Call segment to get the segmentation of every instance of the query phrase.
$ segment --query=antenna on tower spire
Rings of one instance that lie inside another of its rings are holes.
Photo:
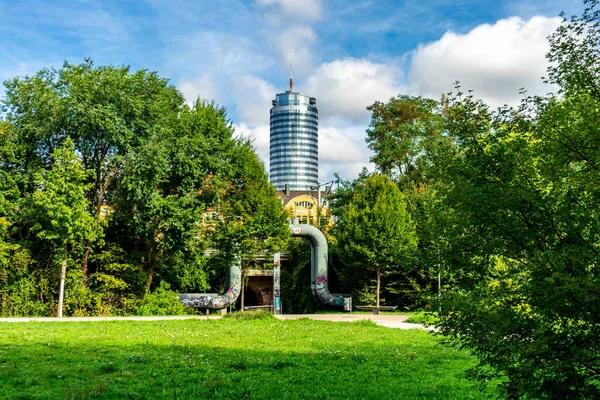
[[[291,92],[293,89],[293,81],[292,68],[292,64],[290,61],[290,77],[289,82],[290,86],[289,88]]]

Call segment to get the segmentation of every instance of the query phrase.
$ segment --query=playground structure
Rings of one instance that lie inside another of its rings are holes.
[[[328,246],[326,238],[320,230],[310,224],[298,224],[295,219],[289,226],[292,236],[308,238],[311,248],[311,290],[316,299],[326,305],[341,308],[345,311],[352,311],[352,298],[348,296],[338,295],[330,293],[328,285]],[[242,288],[241,279],[242,275],[238,259],[238,265],[229,267],[226,277],[225,291],[221,294],[209,293],[198,294],[194,293],[179,294],[180,301],[185,305],[201,309],[212,309],[217,310],[226,308],[237,300]],[[275,301],[279,302],[279,290],[277,286]]]

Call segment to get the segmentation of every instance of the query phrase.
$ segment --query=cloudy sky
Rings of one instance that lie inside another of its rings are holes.
[[[580,14],[583,8],[580,0],[256,0],[141,0],[119,1],[81,0],[0,0],[0,80],[31,74],[44,67],[60,67],[65,60],[75,64],[90,56],[98,64],[128,65],[157,71],[179,88],[190,102],[199,96],[226,106],[237,132],[253,138],[257,151],[268,167],[269,111],[271,100],[288,86],[289,62],[293,63],[295,88],[304,94],[316,97],[320,115],[320,180],[327,181],[336,171],[345,179],[353,179],[362,168],[369,165],[370,151],[363,142],[370,115],[364,108],[377,100],[384,101],[398,94],[421,95],[439,99],[439,95],[453,90],[453,82],[457,81],[493,106],[519,102],[519,88],[526,88],[529,94],[543,94],[553,90],[540,81],[546,70],[547,37],[560,23],[559,13]]]

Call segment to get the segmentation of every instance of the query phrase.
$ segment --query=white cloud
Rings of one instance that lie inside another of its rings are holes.
[[[294,71],[303,74],[307,73],[312,69],[314,56],[311,47],[316,42],[316,35],[310,27],[297,25],[289,28],[278,34],[276,40],[276,46],[284,65],[288,65],[292,62]]]
[[[323,10],[321,0],[257,0],[257,3],[262,6],[266,6],[270,7],[273,6],[277,7],[277,11],[282,14],[283,17],[291,18],[293,20],[301,19],[310,20],[318,20],[322,18]]]
[[[269,111],[271,107],[271,100],[274,99],[277,92],[274,86],[264,80],[252,75],[235,76],[232,81],[235,88],[235,95],[236,110],[239,117],[240,123],[234,125],[236,132],[245,137],[249,137],[253,142],[257,153],[264,162],[267,170],[269,166],[270,124],[269,120],[270,116]]]
[[[494,25],[486,24],[480,25],[464,35],[457,34],[450,31],[445,33],[440,40],[426,45],[420,45],[413,54],[409,77],[414,93],[438,99],[441,93],[454,92],[453,83],[459,80],[462,91],[473,89],[475,97],[482,99],[494,108],[504,104],[515,105],[520,101],[519,89],[523,87],[528,90],[528,94],[544,94],[552,89],[539,79],[546,74],[547,63],[545,57],[549,48],[546,37],[556,29],[560,22],[560,18],[533,17],[527,22],[517,16],[497,21]]]
[[[362,169],[364,167],[369,165],[369,160],[371,153],[362,138],[358,139],[353,138],[353,131],[357,127],[350,127],[348,131],[339,129],[332,126],[324,126],[319,128],[319,179],[323,181],[332,179],[334,171],[338,173],[345,179],[354,179]]]
[[[362,164],[354,163],[341,163],[319,162],[319,182],[326,182],[335,179],[334,174],[335,173],[343,180],[347,180],[351,181],[357,178],[361,171],[366,167],[370,171],[374,171],[375,169],[373,164],[369,163]]]
[[[269,111],[271,107],[271,102],[275,97],[278,92],[274,86],[264,80],[252,75],[235,76],[232,81],[235,89],[234,93],[237,112],[241,120],[253,127],[269,124]]]
[[[364,59],[347,58],[323,64],[307,79],[306,83],[300,90],[304,94],[316,97],[320,115],[326,118],[336,116],[355,122],[364,121],[369,115],[365,108],[377,100],[386,101],[391,97],[405,91],[399,81],[402,74],[400,69],[394,64],[377,63]]]
[[[203,99],[211,101],[213,100],[217,102],[219,101],[219,91],[216,87],[213,79],[210,74],[205,74],[194,79],[183,79],[177,86],[184,96],[187,102],[191,104],[199,97]]]
[[[370,156],[369,151],[365,144],[364,140],[356,139],[336,127],[330,126],[324,126],[319,128],[319,158],[321,162],[357,163],[362,165],[366,165]]]

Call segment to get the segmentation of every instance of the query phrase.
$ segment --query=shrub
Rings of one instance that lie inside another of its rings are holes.
[[[46,316],[50,314],[53,307],[52,298],[42,301],[37,297],[40,291],[37,282],[35,282],[33,274],[13,282],[9,287],[0,289],[0,317],[30,316]]]
[[[180,301],[176,293],[170,290],[170,286],[167,282],[162,281],[157,289],[153,292],[145,296],[141,303],[140,307],[136,310],[135,314],[141,316],[166,315],[180,315],[185,314],[185,310],[184,306]]]
[[[438,320],[438,315],[434,312],[418,312],[408,318],[405,322],[410,323],[414,323],[426,325],[436,325]]]

